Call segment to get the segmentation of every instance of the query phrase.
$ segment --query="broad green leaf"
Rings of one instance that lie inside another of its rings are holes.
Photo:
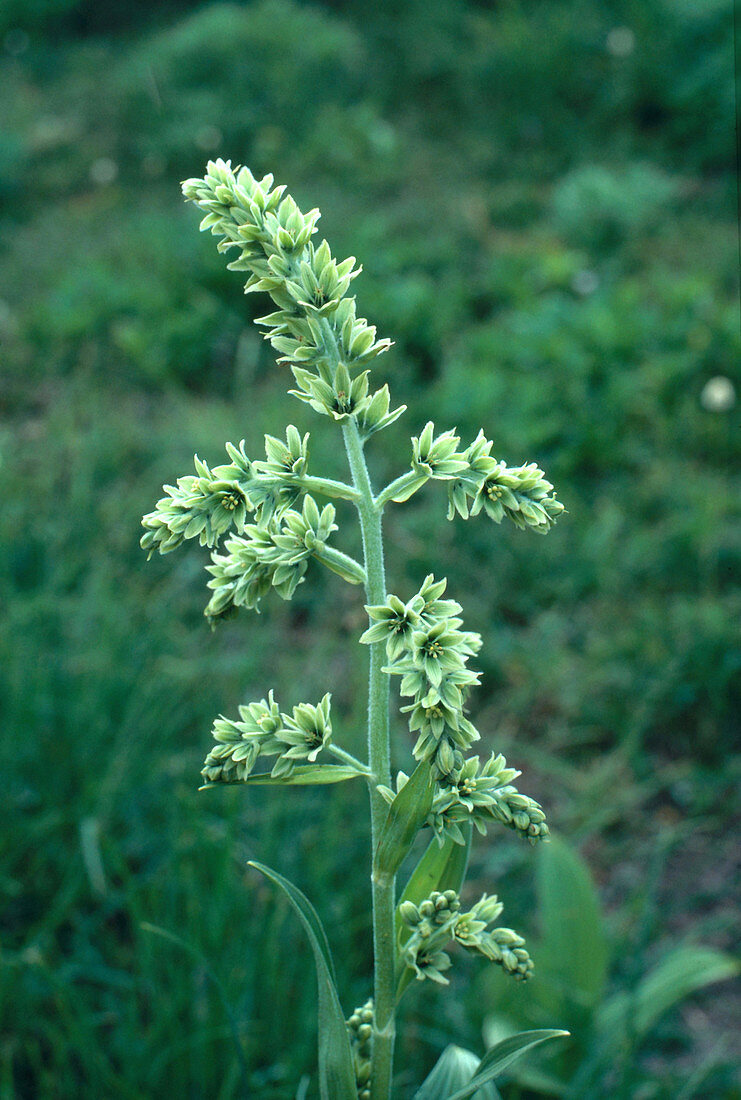
[[[663,1013],[693,992],[709,984],[737,976],[741,970],[739,962],[727,954],[702,946],[684,946],[674,950],[651,970],[640,982],[632,993],[619,993],[608,1000],[597,1014],[596,1025],[599,1034],[609,1042],[616,1042],[626,1032],[626,1022],[629,1021],[631,1033],[638,1039],[643,1037]]]
[[[569,1083],[562,1080],[545,1070],[532,1066],[517,1066],[513,1078],[520,1087],[548,1097],[564,1097],[571,1094]]]
[[[514,1061],[527,1051],[550,1040],[570,1036],[568,1031],[550,1029],[544,1029],[524,1032],[508,1037],[489,1050],[479,1064],[474,1075],[466,1086],[447,1097],[447,1100],[467,1100],[475,1094],[476,1090],[502,1073]]]
[[[317,913],[303,893],[281,875],[261,863],[250,860],[249,864],[275,883],[284,891],[302,923],[310,942],[315,960],[318,990],[318,1049],[319,1079],[321,1100],[346,1100],[356,1096],[357,1090],[352,1057],[347,1030],[336,987],[333,961],[327,937]]]
[[[392,801],[385,822],[382,826],[374,861],[374,871],[380,876],[393,877],[407,855],[416,836],[429,814],[432,804],[434,790],[429,762],[422,761]]]
[[[299,765],[286,777],[274,777],[269,773],[256,773],[243,780],[233,780],[225,782],[206,783],[198,789],[202,790],[231,785],[273,785],[277,786],[296,785],[320,785],[336,783],[361,776],[360,772],[349,766],[343,765],[317,765]]]
[[[542,1003],[558,1016],[566,1012],[569,1022],[576,1016],[591,1009],[599,1003],[604,993],[608,964],[608,942],[603,923],[598,896],[586,865],[575,851],[557,837],[552,837],[550,843],[540,846],[537,874],[538,903],[543,934],[537,950],[537,963],[541,978],[549,983],[541,989]]]
[[[450,1044],[443,1052],[428,1076],[415,1094],[413,1100],[447,1100],[455,1091],[467,1085],[477,1070],[480,1060],[472,1051]],[[489,1082],[475,1093],[473,1100],[502,1100],[493,1083]]]
[[[471,843],[472,829],[471,824],[463,827],[466,843],[461,845],[448,838],[442,846],[433,838],[414,869],[401,896],[399,904],[408,900],[418,905],[434,891],[442,891],[450,889],[460,892],[466,873]],[[403,927],[397,906],[396,917],[396,928],[397,940]]]

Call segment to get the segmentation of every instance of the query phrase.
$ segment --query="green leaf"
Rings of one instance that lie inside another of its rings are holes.
[[[467,842],[461,846],[448,837],[442,846],[433,838],[417,864],[408,881],[399,902],[410,901],[418,905],[434,891],[442,892],[448,889],[452,889],[459,893],[466,874],[472,835],[472,825],[462,827]],[[398,906],[396,916],[396,929],[397,939],[403,927]]]
[[[538,900],[543,937],[538,949],[538,964],[541,976],[548,976],[550,990],[542,989],[541,1003],[557,1018],[566,1014],[569,1023],[599,1003],[604,993],[608,966],[608,942],[603,923],[598,896],[586,865],[575,851],[557,837],[552,837],[550,843],[540,847],[537,875]]]
[[[249,861],[249,864],[279,886],[284,891],[302,923],[311,944],[316,967],[318,991],[318,1047],[319,1079],[321,1100],[346,1100],[356,1096],[357,1090],[352,1056],[344,1017],[337,992],[333,961],[327,937],[317,913],[303,893],[277,872],[256,861]]]
[[[551,1029],[544,1029],[524,1032],[508,1037],[489,1050],[479,1064],[474,1075],[466,1086],[447,1097],[447,1100],[467,1100],[483,1085],[502,1073],[514,1061],[527,1051],[541,1044],[556,1038],[568,1037],[570,1032]]]
[[[340,765],[317,765],[298,765],[290,774],[284,777],[274,777],[269,773],[259,773],[251,775],[246,780],[234,780],[204,784],[198,790],[203,790],[230,785],[273,785],[277,786],[294,785],[315,785],[332,784],[358,777],[362,774],[350,766]]]
[[[628,1021],[631,1034],[641,1040],[663,1013],[693,992],[709,984],[737,976],[741,970],[739,962],[727,954],[702,946],[684,946],[674,950],[648,973],[632,992],[620,993],[609,999],[597,1014],[596,1027],[601,1036],[613,1045],[625,1034]]]
[[[443,1052],[430,1073],[414,1096],[413,1100],[447,1100],[455,1091],[467,1085],[471,1080],[478,1067],[480,1060],[474,1053],[451,1043]],[[502,1100],[493,1083],[489,1082],[476,1092],[473,1100]]]
[[[396,796],[389,807],[386,819],[382,826],[374,861],[374,873],[381,877],[393,877],[407,855],[416,836],[431,811],[434,790],[429,762],[422,761]]]

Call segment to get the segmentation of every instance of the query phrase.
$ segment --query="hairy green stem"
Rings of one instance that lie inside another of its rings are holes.
[[[373,1045],[371,1091],[372,1100],[389,1100],[391,1089],[395,1032],[395,878],[378,879],[374,874],[372,881],[374,958],[374,1001],[375,1021]],[[354,484],[360,495],[357,505],[361,527],[366,575],[366,592],[369,605],[384,603],[386,598],[381,516],[383,511],[375,502],[363,452],[363,446],[355,421],[350,419],[343,423],[343,435]],[[389,678],[382,670],[386,657],[384,642],[370,646],[368,719],[369,766],[381,784],[390,785],[389,695]],[[387,806],[374,786],[371,791],[372,851],[376,851],[379,834],[387,813]]]
[[[369,768],[350,753],[336,745],[330,743],[327,747],[327,751],[350,766],[356,769],[358,773],[362,775],[375,784],[378,781]]]
[[[344,482],[317,476],[305,475],[297,479],[297,483],[303,491],[313,492],[336,499],[343,499],[354,502],[358,502],[359,494],[356,489]]]
[[[397,478],[383,489],[376,498],[376,505],[381,508],[393,500],[400,495],[402,500],[406,500],[425,484],[428,478],[418,473],[414,470],[410,470]]]

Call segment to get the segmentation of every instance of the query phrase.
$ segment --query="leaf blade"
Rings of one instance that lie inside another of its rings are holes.
[[[198,790],[203,790],[232,785],[236,786],[253,785],[285,786],[290,785],[321,785],[332,784],[345,781],[352,778],[362,777],[362,773],[347,765],[318,765],[298,765],[289,775],[282,777],[274,777],[269,773],[257,773],[241,780],[229,780],[203,784]]]
[[[459,893],[465,878],[470,850],[472,834],[472,825],[466,825],[463,829],[466,840],[464,845],[457,844],[449,837],[442,846],[433,838],[414,869],[404,889],[399,902],[410,901],[417,905],[436,890],[442,892],[447,889],[452,889]],[[397,905],[396,918],[396,928],[397,940],[402,927],[399,907]]]
[[[320,919],[312,905],[301,891],[277,872],[257,861],[249,861],[248,865],[256,869],[281,888],[300,919],[313,951],[317,976],[318,1000],[318,1052],[320,1092],[322,1100],[344,1100],[355,1095],[357,1090],[351,1051],[344,1017],[337,992],[333,961],[328,940]]]
[[[588,868],[579,855],[557,836],[552,836],[549,844],[541,846],[536,876],[538,903],[543,933],[539,948],[543,968],[550,974],[555,995],[550,1010],[570,1022],[578,1023],[580,1014],[596,1006],[603,997],[607,979],[609,948],[598,896]],[[579,951],[573,951],[573,943],[579,943]]]
[[[467,1100],[483,1085],[504,1071],[510,1064],[529,1050],[553,1039],[569,1036],[569,1032],[555,1029],[542,1029],[518,1033],[505,1039],[489,1050],[482,1060],[468,1085],[449,1096],[446,1100]]]
[[[381,830],[374,860],[374,875],[392,878],[408,853],[417,834],[429,814],[432,805],[433,787],[430,764],[422,760],[393,800]]]
[[[661,1015],[693,992],[709,984],[737,976],[741,969],[739,962],[725,953],[698,945],[678,947],[653,967],[632,992],[618,994],[608,1000],[597,1015],[595,1028],[606,1038],[621,1032],[621,1021],[629,1017],[632,1032],[639,1039],[645,1036]]]
[[[456,1089],[466,1085],[475,1072],[480,1061],[477,1055],[469,1050],[450,1044],[445,1049],[423,1083],[414,1095],[413,1100],[446,1100]],[[478,1089],[474,1100],[501,1100],[494,1084],[490,1082]]]

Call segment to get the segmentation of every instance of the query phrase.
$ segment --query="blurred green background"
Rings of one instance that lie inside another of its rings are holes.
[[[198,454],[218,463],[224,440],[246,438],[251,455],[289,420],[313,430],[312,471],[343,476],[333,431],[285,394],[288,380],[250,322],[267,307],[243,291],[180,198],[179,182],[218,154],[285,181],[301,206],[323,209],[322,229],[337,256],[356,254],[366,269],[356,285],[361,310],[396,344],[373,371],[411,411],[368,452],[377,484],[407,467],[410,435],[431,418],[470,439],[483,426],[509,464],[538,460],[570,512],[545,540],[483,521],[446,523],[444,496],[431,487],[387,517],[389,589],[410,596],[428,570],[447,575],[471,627],[485,636],[474,717],[485,739],[524,771],[523,788],[545,803],[552,826],[587,863],[598,890],[610,956],[605,993],[629,998],[651,966],[688,944],[733,947],[734,793],[739,774],[739,432],[734,386],[739,340],[731,8],[722,0],[449,0],[205,3],[182,0],[5,0],[0,15],[3,127],[0,136],[0,427],[1,751],[6,826],[1,830],[0,1098],[292,1097],[314,1070],[314,979],[306,943],[282,900],[243,866],[250,856],[274,865],[308,893],[331,929],[347,1011],[367,998],[370,963],[364,792],[354,786],[290,792],[196,791],[213,717],[274,688],[284,707],[332,688],[345,744],[362,747],[364,654],[353,644],[365,619],[357,592],[315,569],[289,605],[273,599],[259,619],[246,614],[211,633],[202,617],[205,552],[191,546],[148,565],[138,546],[140,517]],[[624,1026],[618,1056],[600,1057],[583,1022],[568,1097],[739,1098],[731,1037],[739,1018],[739,992],[717,983],[663,1013],[645,1037]],[[414,990],[404,1011],[397,1096],[408,1097],[449,1038],[482,1052],[507,979],[458,963],[450,996]],[[507,920],[538,944],[537,854],[508,834],[493,834],[473,852],[473,885],[501,894]],[[245,1085],[209,965],[222,984],[247,1055]],[[557,1093],[511,1080],[501,1086],[506,1100]],[[146,921],[182,936],[195,955],[141,928]],[[586,931],[576,926],[566,952],[578,959]],[[407,735],[399,721],[399,767],[407,762]]]

